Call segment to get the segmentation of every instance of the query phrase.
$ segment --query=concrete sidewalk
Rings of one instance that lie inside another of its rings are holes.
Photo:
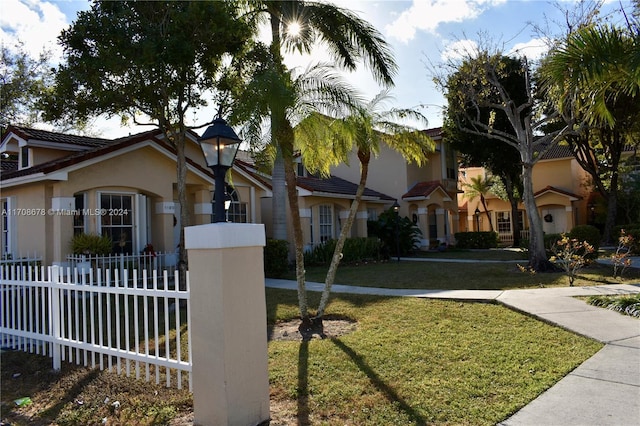
[[[405,297],[440,298],[471,301],[492,300],[539,319],[604,343],[605,347],[529,404],[500,424],[506,426],[529,425],[541,426],[590,425],[613,425],[636,424],[640,418],[640,320],[590,305],[574,297],[579,296],[640,293],[640,284],[621,284],[587,287],[573,287],[514,290],[407,290],[334,285],[331,291],[339,293],[366,294]],[[295,281],[265,279],[266,287],[286,289],[296,289]],[[307,282],[308,291],[322,291],[323,284]]]

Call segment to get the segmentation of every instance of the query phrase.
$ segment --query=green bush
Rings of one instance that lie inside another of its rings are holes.
[[[419,246],[420,242],[421,232],[417,226],[407,217],[399,217],[391,208],[381,214],[377,221],[368,221],[367,225],[369,237],[378,237],[382,243],[381,251],[383,258],[388,258],[397,255],[399,250],[401,256],[405,256],[415,251]]]
[[[113,248],[113,242],[109,236],[103,236],[95,234],[88,234],[83,233],[74,235],[71,241],[71,249],[73,254],[78,255],[89,255],[98,256],[110,254]]]
[[[383,243],[377,238],[372,237],[368,238],[347,238],[343,247],[342,253],[343,255],[342,262],[350,263],[368,260],[379,260],[383,258]],[[321,265],[330,263],[336,246],[337,240],[333,239],[325,241],[321,244],[316,246],[310,251],[305,254],[305,264],[312,265]]]
[[[494,248],[498,247],[499,237],[496,232],[461,232],[455,234],[456,244],[456,248],[467,249],[485,249]]]
[[[569,238],[578,240],[580,243],[585,241],[594,248],[593,253],[587,253],[585,257],[588,259],[595,259],[598,255],[598,251],[601,239],[601,235],[599,230],[595,226],[589,225],[578,225],[571,230],[568,235]]]
[[[267,239],[265,248],[263,253],[264,259],[265,276],[272,278],[279,278],[287,272],[289,267],[288,254],[288,242],[284,240]]]

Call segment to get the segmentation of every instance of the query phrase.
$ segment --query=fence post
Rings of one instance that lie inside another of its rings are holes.
[[[49,299],[51,304],[50,309],[50,334],[53,338],[53,349],[52,354],[54,371],[60,371],[61,367],[61,346],[59,342],[61,338],[61,321],[60,316],[61,312],[60,307],[60,296],[61,290],[55,285],[60,283],[60,266],[52,266],[51,269],[50,281],[52,285],[49,290],[50,291],[50,295]]]
[[[190,281],[192,374],[195,425],[216,425],[253,426],[269,421],[269,395],[266,311],[263,260],[263,248],[265,244],[264,224],[216,223],[185,228],[185,246],[188,251]]]

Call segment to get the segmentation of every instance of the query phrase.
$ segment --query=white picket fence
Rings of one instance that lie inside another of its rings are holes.
[[[146,380],[191,390],[190,312],[190,295],[188,273],[184,290],[179,289],[177,272],[172,277],[166,272],[160,276],[154,270],[149,278],[146,270],[125,270],[122,277],[117,269],[111,274],[98,272],[94,280],[93,270],[86,274],[67,268],[66,272],[57,266],[49,267],[19,266],[0,266],[0,341],[2,347],[51,356],[54,369],[59,369],[63,361],[104,369]],[[151,285],[138,286],[138,275]]]

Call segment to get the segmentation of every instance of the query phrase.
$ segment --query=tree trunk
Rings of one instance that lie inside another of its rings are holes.
[[[544,244],[544,236],[542,222],[535,201],[534,193],[533,189],[532,172],[533,165],[524,163],[523,166],[523,199],[530,227],[529,260],[529,267],[536,272],[543,272],[553,269],[552,264],[548,261]]]
[[[285,120],[280,126],[279,131],[279,138],[282,148],[282,152],[284,167],[287,193],[289,202],[293,231],[298,299],[300,314],[302,321],[301,328],[308,328],[312,325],[308,311],[308,304],[306,290],[304,264],[303,235],[299,209],[297,189],[297,182],[294,168],[293,153],[293,149],[294,137],[293,130],[289,122]]]
[[[338,267],[342,257],[342,252],[347,236],[350,232],[357,213],[358,208],[365,189],[370,158],[370,152],[357,152],[361,163],[361,172],[359,184],[356,193],[355,197],[351,205],[349,215],[346,222],[342,228],[337,242],[334,251],[331,263],[325,280],[325,284],[317,312],[316,319],[322,320],[330,296],[331,288],[334,283]]]
[[[276,147],[276,154],[272,174],[272,235],[274,239],[283,240],[287,241],[286,202],[285,173],[285,167],[282,149],[280,145],[278,126],[281,124],[285,114],[280,109],[285,107],[278,104],[278,102],[275,98],[271,107],[271,130],[272,142]],[[280,50],[280,30],[281,22],[278,13],[270,13],[270,21],[272,33],[272,39],[270,50],[274,63],[278,70],[282,69],[282,56]],[[274,7],[278,5],[270,5]]]
[[[483,195],[481,195],[480,198],[486,215],[490,226],[490,231],[493,232],[494,232],[494,228],[492,223],[491,216],[488,210],[487,206],[486,201]]]
[[[276,155],[273,167],[272,178],[272,235],[274,239],[283,240],[287,241],[286,201],[287,195],[285,180],[285,169],[282,151],[278,143],[276,145]]]
[[[177,155],[177,182],[178,202],[180,206],[180,214],[179,245],[178,249],[179,257],[178,263],[179,283],[180,289],[186,289],[186,274],[188,262],[184,238],[184,228],[190,225],[189,206],[187,200],[187,188],[186,184],[187,176],[187,172],[185,148],[185,132],[182,127],[181,130],[174,136]]]

